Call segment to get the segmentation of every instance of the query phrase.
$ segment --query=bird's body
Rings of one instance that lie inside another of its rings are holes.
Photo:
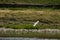
[[[33,26],[35,27],[39,22],[40,21],[36,21]]]

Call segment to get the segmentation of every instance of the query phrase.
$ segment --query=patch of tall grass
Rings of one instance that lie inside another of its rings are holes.
[[[44,29],[48,28],[55,29],[60,29],[60,26],[59,28],[60,24],[60,13],[59,15],[60,11],[60,10],[48,9],[28,9],[24,10],[26,9],[22,10],[11,10],[7,9],[9,10],[6,9],[4,10],[0,10],[0,20],[1,26],[0,27],[13,28],[17,29],[15,28],[20,29]],[[36,27],[33,27],[34,21],[35,23],[38,19],[40,22]]]

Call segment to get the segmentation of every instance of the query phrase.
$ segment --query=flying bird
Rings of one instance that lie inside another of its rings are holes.
[[[39,22],[40,21],[36,21],[33,26],[35,27]]]

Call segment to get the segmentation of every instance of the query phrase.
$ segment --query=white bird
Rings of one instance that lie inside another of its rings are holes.
[[[35,27],[39,22],[40,21],[36,21],[33,26]]]

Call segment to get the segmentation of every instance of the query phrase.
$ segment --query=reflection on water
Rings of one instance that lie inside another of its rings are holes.
[[[60,40],[60,39],[45,39],[33,38],[22,38],[12,37],[14,38],[8,37],[0,37],[0,40]]]

